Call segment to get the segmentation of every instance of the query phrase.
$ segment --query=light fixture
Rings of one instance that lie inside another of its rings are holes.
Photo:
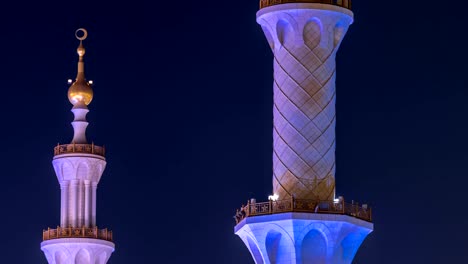
[[[267,198],[272,201],[277,201],[279,198],[278,194],[274,194],[272,195],[271,195]]]

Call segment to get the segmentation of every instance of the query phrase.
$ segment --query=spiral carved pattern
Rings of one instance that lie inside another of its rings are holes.
[[[300,10],[294,9],[280,11],[268,13],[260,17],[258,21],[262,26],[274,53],[274,121],[273,138],[274,142],[273,163],[273,184],[274,192],[282,198],[293,196],[297,198],[308,199],[333,200],[335,193],[335,125],[336,121],[335,110],[335,56],[341,42],[352,20],[351,16],[336,12],[327,12],[311,9]]]

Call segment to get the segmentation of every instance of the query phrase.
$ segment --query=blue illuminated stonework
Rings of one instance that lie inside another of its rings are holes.
[[[373,229],[373,224],[347,215],[302,213],[283,213],[279,214],[250,217],[243,219],[235,228],[235,232],[243,241],[251,253],[256,264],[305,264],[309,263],[320,264],[344,264],[351,263],[359,247],[366,237]]]

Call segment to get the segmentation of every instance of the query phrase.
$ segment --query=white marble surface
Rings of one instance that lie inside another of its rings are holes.
[[[41,243],[41,248],[47,259],[49,264],[106,264],[116,246],[111,242],[96,239],[78,238],[63,238],[61,239],[56,239],[45,241]]]
[[[60,155],[55,157],[53,161],[53,166],[61,188],[61,216],[60,227],[92,227],[96,226],[96,203],[97,187],[106,165],[106,162],[103,157],[99,157],[91,154],[79,154],[75,155]]]

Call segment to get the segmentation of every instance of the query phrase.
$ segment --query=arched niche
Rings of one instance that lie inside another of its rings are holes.
[[[58,264],[68,264],[68,255],[64,252],[60,250],[61,251],[56,251],[55,254],[54,259],[55,257],[55,263]]]
[[[75,263],[73,264],[87,264],[91,263],[90,256],[89,252],[85,249],[80,249],[75,258]]]
[[[325,238],[320,231],[315,229],[311,229],[304,238],[302,242],[301,251],[301,255],[302,263],[326,264],[327,252],[327,242]]]

